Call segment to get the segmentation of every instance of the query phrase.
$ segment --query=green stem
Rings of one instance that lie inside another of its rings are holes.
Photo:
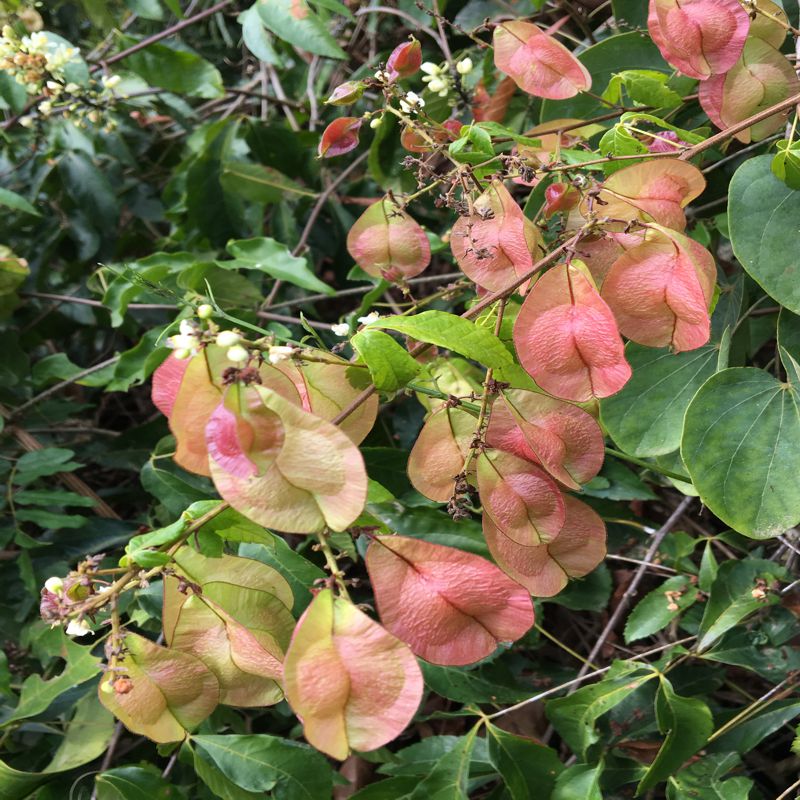
[[[327,536],[327,531],[320,531],[317,535],[320,550],[323,554],[325,558],[327,567],[331,573],[340,595],[346,599],[352,602],[348,592],[344,578],[344,574],[340,569],[336,558],[330,546]]]
[[[692,484],[692,479],[689,477],[658,466],[654,464],[638,458],[629,455],[621,451],[606,446],[604,451],[608,454],[645,468],[669,478]]]

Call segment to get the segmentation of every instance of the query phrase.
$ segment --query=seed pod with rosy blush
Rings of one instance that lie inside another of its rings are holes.
[[[362,118],[342,117],[329,124],[323,133],[318,148],[318,158],[328,158],[344,154],[356,148],[359,143],[359,130],[362,123]]]
[[[575,207],[580,201],[580,194],[577,189],[569,184],[558,183],[549,185],[545,190],[544,216],[548,218],[552,217],[556,212],[564,211],[568,211]]]
[[[360,81],[348,81],[337,86],[325,102],[330,105],[340,106],[344,106],[352,104],[362,97],[365,89],[364,83]]]
[[[420,225],[414,220],[391,199],[386,197],[370,206],[351,228],[347,238],[347,250],[361,269],[373,276],[396,282],[419,275],[430,263],[431,254],[428,239]]]
[[[395,48],[390,55],[387,61],[386,70],[391,81],[412,76],[419,70],[422,60],[421,45],[419,41],[412,37],[410,41],[403,43]]]

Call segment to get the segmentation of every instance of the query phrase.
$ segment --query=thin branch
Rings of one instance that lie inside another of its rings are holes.
[[[693,497],[685,497],[661,527],[653,535],[650,545],[643,559],[618,604],[601,633],[587,658],[587,662],[593,662],[600,653],[605,644],[608,637],[613,632],[632,599],[636,595],[638,588],[646,573],[648,567],[654,558],[664,538],[676,525],[694,499]],[[584,665],[579,673],[579,677],[586,673],[588,668]]]

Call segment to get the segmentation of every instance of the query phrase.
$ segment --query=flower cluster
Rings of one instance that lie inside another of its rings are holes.
[[[451,90],[454,84],[448,64],[436,64],[432,62],[424,62],[420,68],[426,75],[421,80],[427,84],[430,91],[441,97],[445,97]],[[462,76],[469,74],[473,69],[473,63],[471,59],[467,57],[458,61],[455,66],[458,74]]]
[[[42,93],[51,83],[64,84],[64,71],[68,64],[78,57],[78,49],[64,44],[55,44],[42,32],[35,32],[19,37],[10,25],[5,25],[0,36],[0,70],[14,77],[17,82],[25,87],[27,92],[32,95]]]
[[[215,311],[210,304],[202,304],[196,309],[197,319],[182,319],[179,324],[179,333],[168,337],[167,344],[173,351],[175,358],[185,360],[198,354],[204,345],[213,343],[226,350],[226,359],[242,366],[254,356],[249,347],[254,344],[257,350],[265,353],[267,359],[272,365],[292,357],[295,352],[295,347],[275,344],[271,341],[261,340],[255,343],[248,342],[238,330],[220,330],[211,319]]]

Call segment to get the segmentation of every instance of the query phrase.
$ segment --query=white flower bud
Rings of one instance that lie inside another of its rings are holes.
[[[63,591],[64,587],[63,581],[60,577],[54,576],[49,578],[45,581],[44,588],[48,591],[59,596]]]
[[[423,62],[420,67],[421,71],[431,76],[437,76],[442,72],[442,68],[438,65],[431,62]]]
[[[170,336],[167,341],[168,346],[175,350],[188,349],[190,350],[194,348],[197,342],[193,336],[180,333],[182,334]]]
[[[376,129],[381,126],[382,120],[382,116],[378,117],[373,117],[368,126],[372,129]]]
[[[196,332],[195,326],[191,320],[187,319],[180,320],[179,329],[181,334],[185,336],[194,336]]]
[[[269,348],[268,355],[268,359],[271,364],[276,364],[290,357],[294,353],[294,348],[287,346],[273,346]]]
[[[358,317],[358,322],[364,325],[368,325],[376,321],[380,318],[380,314],[374,311],[363,317]]]
[[[242,363],[247,361],[249,357],[248,349],[238,344],[229,348],[226,354],[227,359],[236,363]]]
[[[209,304],[201,304],[196,310],[197,315],[201,320],[206,320],[212,317],[214,313],[214,308]]]
[[[179,360],[185,360],[191,357],[192,353],[192,350],[188,348],[181,348],[173,351],[174,357]]]
[[[109,76],[103,76],[101,80],[104,87],[110,90],[116,87],[120,83],[121,79],[119,75],[111,75]]]
[[[334,335],[341,337],[347,336],[350,331],[350,327],[348,323],[337,323],[332,325],[331,329]]]
[[[71,619],[66,630],[67,635],[77,637],[82,637],[88,634],[92,633],[92,629],[85,620],[81,620]]]
[[[467,57],[457,62],[456,67],[457,72],[462,75],[466,75],[470,73],[473,69],[473,63],[471,58]]]
[[[29,129],[34,127],[34,121],[33,117],[29,116],[24,116],[19,120],[19,124],[23,127]]]
[[[447,89],[447,84],[440,78],[434,78],[429,82],[428,87],[433,93],[438,93],[444,90],[446,93]]]
[[[216,338],[216,344],[221,347],[228,348],[240,344],[242,337],[237,331],[227,330],[219,333]]]

